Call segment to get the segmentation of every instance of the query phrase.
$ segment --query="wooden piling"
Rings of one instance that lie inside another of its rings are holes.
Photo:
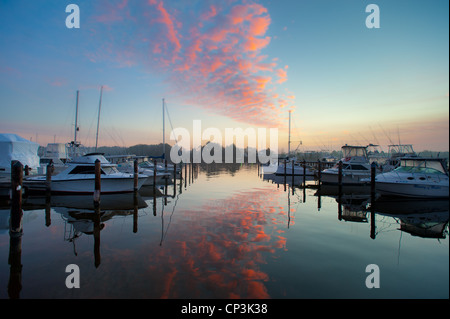
[[[138,192],[134,192],[133,197],[133,233],[137,233],[138,229]]]
[[[10,234],[22,234],[22,218],[23,214],[22,207],[22,195],[23,173],[23,165],[18,161],[11,161],[11,199],[10,222]]]
[[[318,170],[318,185],[320,188],[321,182],[321,162],[319,158],[317,166]]]
[[[339,186],[342,186],[342,171],[343,165],[342,161],[339,161],[338,166],[338,182]]]
[[[293,159],[291,163],[292,167],[291,171],[292,173],[292,190],[294,187],[294,176],[295,178],[294,173],[294,161]]]
[[[174,162],[173,166],[174,164],[174,178],[173,193],[173,197],[177,196],[176,195],[176,187],[177,183],[176,182],[177,178],[176,165]]]
[[[158,161],[154,160],[154,168],[153,183],[154,193],[156,188],[156,184],[157,168],[157,162]]]
[[[375,186],[376,180],[375,182],[376,174],[376,164],[374,161],[371,165],[371,205],[373,205],[375,200],[376,190]]]
[[[94,204],[97,205],[100,203],[101,185],[101,163],[99,159],[98,158],[95,162],[95,186],[93,200],[94,198]]]
[[[306,162],[307,161],[303,160],[303,187],[306,187]]]
[[[138,190],[138,162],[136,158],[134,161],[134,191],[135,192],[139,191]]]
[[[49,163],[47,166],[46,171],[46,195],[49,196],[50,196],[51,188],[51,182],[53,169],[53,165]]]

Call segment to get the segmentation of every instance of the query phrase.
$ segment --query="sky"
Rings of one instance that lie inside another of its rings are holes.
[[[449,151],[449,2],[445,0],[370,0],[252,0],[73,0],[69,1],[55,0],[0,0],[0,133],[14,133],[37,142],[43,146],[53,142],[65,143],[73,140],[75,120],[76,93],[79,89],[78,141],[87,146],[95,145],[101,85],[103,89],[98,144],[102,146],[126,146],[161,143],[163,139],[162,98],[166,100],[166,142],[175,143],[169,140],[171,129],[179,127],[192,131],[194,120],[201,120],[202,129],[213,127],[224,133],[225,128],[278,128],[280,151],[287,149],[289,116],[291,110],[291,148],[301,150],[337,150],[344,144],[363,145],[374,143],[387,150],[387,144],[403,143],[412,144],[416,150]],[[380,28],[368,28],[366,7],[373,2],[379,7]],[[68,28],[66,6],[72,3],[79,7],[80,28]]]

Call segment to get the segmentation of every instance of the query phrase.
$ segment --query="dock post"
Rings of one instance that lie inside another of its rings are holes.
[[[174,199],[176,195],[176,187],[177,183],[176,182],[177,178],[176,165],[174,162],[173,166],[174,164],[174,179],[173,194]]]
[[[371,167],[371,205],[375,204],[374,203],[376,192],[375,184],[376,172],[376,163],[374,162],[372,162]]]
[[[157,167],[157,162],[158,161],[154,160],[154,167],[153,182],[153,186],[155,192],[156,187],[156,183]]]
[[[138,162],[136,158],[134,161],[134,191],[135,192],[139,191],[138,190]]]
[[[50,196],[51,190],[51,181],[52,177],[53,169],[54,168],[52,163],[50,163],[47,165],[46,172],[46,195],[47,197]]]
[[[95,162],[95,187],[93,199],[94,199],[94,204],[95,206],[99,205],[100,200],[101,186],[101,163],[99,159],[98,158]]]
[[[292,165],[291,163],[292,167],[292,171],[291,169],[292,175],[292,188],[294,188],[294,160],[292,160]]]
[[[342,185],[342,169],[343,165],[342,161],[339,161],[338,166],[338,184],[341,185]]]
[[[22,232],[22,218],[23,214],[22,207],[22,194],[23,172],[23,166],[21,162],[14,160],[11,163],[11,199],[10,222],[10,234],[13,236],[17,235],[21,236]]]
[[[25,176],[29,176],[29,173],[30,169],[28,165],[25,165],[24,170],[24,172]]]
[[[306,185],[306,161],[304,158],[303,163],[303,186],[305,189]]]
[[[318,176],[317,174],[318,178],[318,185],[320,189],[321,183],[321,162],[319,158],[318,163]]]
[[[138,192],[134,192],[133,197],[133,233],[137,233],[138,229]]]

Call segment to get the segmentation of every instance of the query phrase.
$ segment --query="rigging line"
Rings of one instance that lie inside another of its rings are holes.
[[[168,116],[169,122],[172,129],[172,133],[174,130],[171,119],[170,115],[168,110],[167,103],[165,103],[165,109]],[[178,137],[174,136],[176,143],[178,142],[177,139],[177,138]]]
[[[174,215],[175,208],[176,208],[180,193],[179,195],[178,193],[175,201],[175,204],[174,204],[172,212],[169,218],[169,222],[166,229],[165,234],[164,232],[163,237],[161,243],[162,245],[162,242],[165,238],[168,232],[169,228],[171,224],[173,213]]]

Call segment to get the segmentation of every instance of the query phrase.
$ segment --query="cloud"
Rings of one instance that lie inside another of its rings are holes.
[[[267,33],[270,27],[271,19],[267,8],[258,3],[236,0],[221,2],[207,0],[187,2],[178,1],[149,0],[145,2],[112,2],[105,6],[109,11],[94,20],[99,28],[106,27],[114,36],[101,41],[98,52],[90,53],[89,57],[94,63],[102,59],[112,60],[122,67],[141,65],[153,72],[164,75],[173,88],[172,93],[188,103],[244,123],[262,126],[274,126],[285,125],[285,119],[280,117],[286,110],[287,105],[293,108],[293,99],[281,101],[274,96],[280,85],[287,81],[287,67],[278,67],[278,57],[270,57],[262,53],[270,44],[271,38]],[[95,32],[97,41],[100,32]],[[125,20],[118,17],[130,17]]]

